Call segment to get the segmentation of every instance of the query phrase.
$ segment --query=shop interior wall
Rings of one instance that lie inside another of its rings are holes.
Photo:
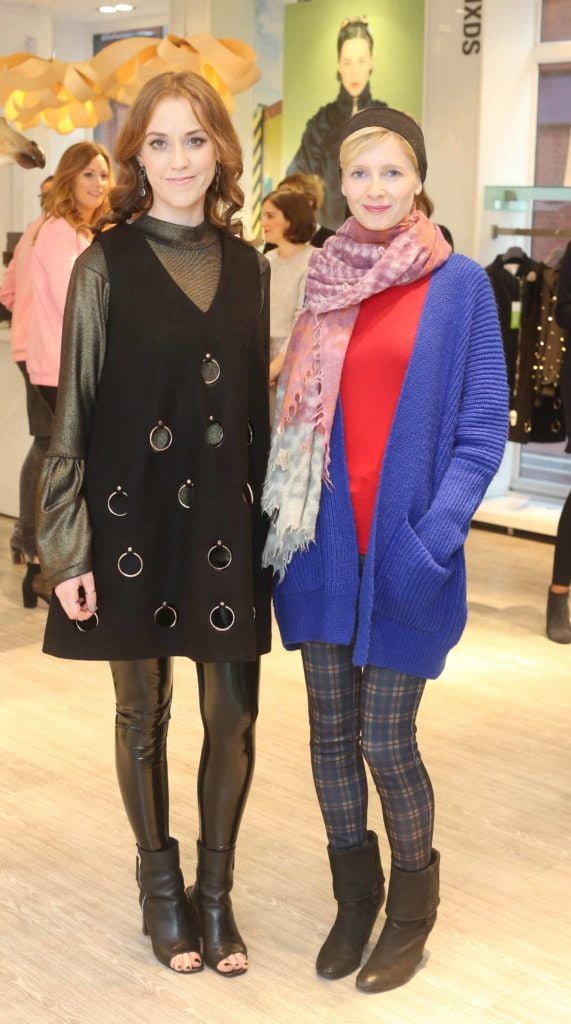
[[[428,191],[435,203],[435,218],[449,227],[459,251],[486,265],[506,247],[506,239],[491,240],[491,224],[497,220],[497,214],[483,211],[485,185],[528,185],[533,183],[537,75],[534,53],[540,0],[510,0],[480,5],[460,3],[455,0],[426,0],[426,14],[424,123],[429,159]],[[481,8],[481,20],[468,19],[467,12],[477,6]],[[513,226],[522,226],[526,217],[511,215]]]
[[[92,36],[98,32],[110,32],[118,29],[150,27],[161,23],[168,24],[169,30],[181,35],[209,31],[217,37],[235,37],[254,46],[255,0],[232,0],[231,4],[216,0],[173,0],[172,9],[166,2],[162,11],[147,17],[140,14],[116,20],[102,18],[94,23],[71,18],[55,18],[52,12],[43,9],[14,7],[0,9],[0,27],[1,53],[25,52],[31,45],[38,56],[46,57],[52,54],[64,61],[88,59],[92,54]],[[41,126],[25,133],[40,144],[46,153],[46,170],[24,170],[18,167],[0,167],[0,243],[3,250],[7,231],[19,231],[39,213],[38,198],[39,185],[44,176],[53,171],[62,152],[72,143],[91,136],[90,132],[79,130],[64,136]],[[253,89],[235,98],[234,123],[244,147],[245,171],[243,182],[247,198],[245,220],[249,226],[249,203],[251,172],[251,139],[253,108]]]

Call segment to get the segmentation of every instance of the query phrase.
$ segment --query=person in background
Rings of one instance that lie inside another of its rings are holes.
[[[434,204],[423,186],[421,193],[415,198],[415,207],[419,210],[428,218],[431,219],[434,211]],[[452,235],[448,228],[440,224],[438,226],[443,236],[450,246],[453,252],[454,250],[454,244]]]
[[[302,308],[309,261],[314,250],[309,243],[315,232],[315,219],[313,207],[303,193],[277,190],[265,197],[262,206],[262,228],[266,242],[276,246],[266,255],[271,267],[270,288],[270,418],[273,418],[277,380],[283,365],[292,327]]]
[[[366,16],[346,18],[341,24],[337,39],[337,78],[340,84],[339,93],[335,100],[323,106],[307,121],[299,148],[287,169],[288,175],[299,172],[318,175],[324,180],[326,192],[321,211],[322,220],[329,228],[337,229],[346,219],[346,205],[339,186],[338,159],[339,141],[343,127],[349,117],[360,109],[374,107],[386,107],[386,102],[372,99],[369,82],[373,67],[373,40]]]
[[[39,476],[50,438],[53,418],[52,409],[35,385],[31,382],[26,365],[28,341],[33,307],[33,293],[31,268],[34,246],[45,217],[43,213],[28,225],[19,240],[0,287],[0,301],[12,312],[11,333],[12,356],[24,378],[29,431],[33,441],[21,469],[19,483],[19,514],[10,543],[13,561],[17,563],[23,562],[28,566],[22,583],[23,603],[26,608],[36,608],[38,597],[49,603],[50,592],[43,583],[37,554],[35,532],[35,501]],[[41,182],[39,197],[42,212],[55,176],[50,175]]]
[[[112,180],[111,160],[106,148],[97,143],[85,141],[73,145],[66,150],[59,161],[49,190],[43,201],[45,216],[34,239],[31,265],[32,303],[26,361],[31,382],[39,388],[43,397],[53,411],[55,407],[60,364],[63,315],[69,281],[75,260],[91,244],[95,222],[108,210],[108,193]]]
[[[555,546],[552,580],[548,593],[546,620],[546,632],[549,639],[555,642],[566,644],[571,643],[571,624],[569,614],[569,589],[571,582],[571,491],[563,507],[559,520]],[[559,273],[555,318],[558,325],[567,330],[569,340],[571,337],[571,243],[569,243],[564,254]],[[568,439],[566,451],[571,453],[571,367],[570,346],[568,341],[561,376],[561,393]]]
[[[19,514],[10,543],[14,563],[27,563],[26,575],[22,584],[24,608],[36,607],[38,597],[49,602],[49,593],[43,585],[36,546],[35,515],[35,501],[39,475],[48,446],[52,427],[52,411],[36,387],[30,381],[26,365],[27,347],[33,296],[32,292],[31,265],[34,241],[44,219],[43,213],[28,225],[16,245],[12,259],[4,275],[0,289],[0,301],[12,312],[11,331],[12,357],[23,376],[26,390],[26,403],[29,431],[33,441],[21,468],[19,482]]]
[[[304,309],[293,330],[281,378],[263,505],[271,523],[263,560],[275,569],[274,607],[284,646],[301,651],[308,692],[312,768],[326,831],[338,916],[317,958],[317,973],[330,980],[356,971],[385,895],[377,835],[368,829],[366,761],[379,796],[392,857],[385,923],[373,952],[356,977],[359,990],[378,993],[403,985],[412,975],[437,916],[440,855],[433,845],[434,807],[432,784],[416,743],[416,717],[427,679],[441,675],[449,649],[460,640],[467,616],[464,543],[472,517],[500,463],[506,440],[508,395],[504,359],[495,302],[485,272],[471,260],[452,253],[438,228],[413,206],[428,172],[423,134],[415,119],[395,109],[372,108],[353,115],[343,131],[340,153],[343,192],[352,215],[310,262]]]
[[[307,198],[317,219],[319,211],[323,204],[325,195],[325,185],[322,178],[317,175],[304,174],[300,172],[289,175],[278,183],[277,191],[290,191],[302,194]],[[316,230],[309,243],[315,248],[322,248],[325,241],[336,232],[316,221]],[[264,254],[276,247],[274,243],[266,242],[263,249]]]
[[[45,203],[47,196],[51,189],[53,183],[54,175],[49,175],[41,182],[39,196],[40,204],[43,211],[45,207]]]
[[[194,973],[206,964],[224,978],[245,974],[248,949],[237,928],[231,903],[236,843],[253,773],[261,655],[269,650],[271,639],[270,574],[260,566],[267,525],[259,507],[269,445],[268,386],[268,262],[237,236],[233,219],[245,200],[239,181],[243,169],[240,143],[220,96],[202,76],[189,73],[163,73],[147,81],[128,112],[116,146],[118,184],[111,194],[110,225],[78,259],[73,271],[64,319],[62,368],[52,442],[40,486],[38,537],[42,568],[53,589],[43,650],[59,657],[110,661],[116,699],[116,767],[122,799],[137,845],[137,877],[143,925],[158,961],[177,972]],[[199,832],[196,884],[185,893],[177,840],[170,834],[167,747],[175,655],[195,660],[204,738],[198,773]]]

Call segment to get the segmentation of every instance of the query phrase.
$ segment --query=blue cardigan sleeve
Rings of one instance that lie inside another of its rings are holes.
[[[464,543],[472,518],[500,464],[507,439],[508,421],[508,389],[504,356],[495,300],[485,273],[480,270],[468,328],[469,333],[465,359],[455,367],[455,373],[463,374],[460,405],[455,428],[452,458],[438,486],[430,507],[414,528],[417,535],[439,565],[446,566],[453,555]]]

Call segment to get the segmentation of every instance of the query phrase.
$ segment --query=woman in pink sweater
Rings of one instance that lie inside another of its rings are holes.
[[[90,243],[93,236],[93,226],[108,209],[107,195],[111,182],[111,159],[106,149],[99,144],[87,141],[71,145],[60,159],[45,205],[47,217],[38,232],[34,243],[31,270],[33,296],[31,322],[27,351],[27,368],[32,383],[37,385],[50,407],[54,410],[59,376],[63,315],[68,286],[74,262]]]

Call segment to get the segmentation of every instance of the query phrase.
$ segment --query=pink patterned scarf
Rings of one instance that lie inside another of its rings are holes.
[[[306,288],[305,308],[294,327],[279,382],[271,451],[263,496],[263,507],[272,520],[264,555],[264,565],[272,564],[282,579],[294,551],[305,549],[314,538],[322,481],[329,482],[329,442],[339,391],[345,353],[363,300],[390,287],[407,284],[428,275],[445,262],[452,251],[439,229],[420,212],[414,211],[403,221],[385,232],[373,232],[363,228],[352,216],[311,258]]]

